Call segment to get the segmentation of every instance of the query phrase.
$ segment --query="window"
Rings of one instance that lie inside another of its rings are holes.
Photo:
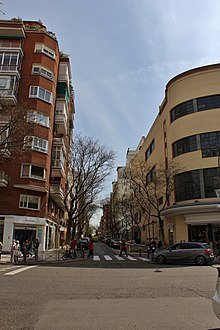
[[[34,122],[40,125],[44,126],[49,127],[49,117],[46,115],[42,113],[40,113],[36,111],[28,111],[27,116],[27,121],[30,122]]]
[[[147,160],[148,159],[155,148],[155,144],[154,140],[153,140],[145,153],[145,160]]]
[[[217,132],[213,132],[201,134],[200,137],[201,141],[202,157],[209,157],[220,156],[220,133],[219,131]]]
[[[33,65],[32,70],[32,74],[39,75],[41,75],[51,80],[53,80],[53,73],[51,71],[40,65]]]
[[[28,209],[39,210],[40,208],[40,197],[24,195],[20,195],[19,207],[22,208]]]
[[[18,69],[18,67],[20,60],[20,55],[19,53],[11,52],[0,52],[0,71],[14,71]]]
[[[50,103],[54,102],[53,101],[52,93],[49,91],[42,88],[38,86],[30,86],[29,97],[34,98],[39,98],[44,101]]]
[[[27,136],[25,137],[24,146],[26,148],[31,148],[31,149],[45,153],[47,153],[48,149],[48,141],[37,137],[35,136]]]
[[[24,178],[29,178],[42,179],[40,180],[45,179],[45,168],[38,166],[30,164],[23,164],[22,166],[21,173],[21,177]]]
[[[199,170],[195,170],[187,172],[176,175],[175,180],[175,185],[176,201],[179,201],[202,198],[201,197],[200,183]]]
[[[188,137],[179,140],[174,143],[173,144],[173,156],[176,157],[179,155],[190,152],[197,150],[197,146],[196,135]]]
[[[171,122],[172,122],[181,117],[192,113],[194,112],[193,101],[194,100],[190,100],[178,105],[171,110]]]
[[[152,182],[156,175],[156,170],[155,166],[154,166],[147,175],[146,178],[146,184],[150,184],[148,183]]]
[[[216,197],[216,195],[215,190],[219,188],[219,179],[218,172],[217,168],[209,168],[203,170],[204,183],[205,189],[205,197],[207,198]]]
[[[55,51],[45,45],[46,44],[40,43],[35,43],[35,48],[34,52],[37,53],[43,53],[53,59],[55,59]]]
[[[220,94],[216,95],[214,95],[203,97],[197,99],[197,105],[198,111],[201,111],[209,109],[220,108]]]
[[[54,146],[53,148],[52,155],[52,166],[56,167],[56,166],[60,167],[60,165],[63,169],[65,157],[64,156],[63,148],[58,146]]]

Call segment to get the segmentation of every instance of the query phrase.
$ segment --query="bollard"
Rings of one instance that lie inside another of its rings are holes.
[[[84,246],[82,249],[82,258],[84,258]]]

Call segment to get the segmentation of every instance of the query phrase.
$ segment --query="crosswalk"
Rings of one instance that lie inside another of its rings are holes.
[[[149,261],[147,262],[151,261],[147,258],[141,257],[134,257],[129,255],[126,257],[127,256],[112,255],[114,256],[106,255],[101,256],[97,255],[94,255],[93,260],[94,261],[103,261],[101,260],[108,261],[112,261],[116,260],[121,261],[127,261],[125,260],[135,261],[137,262],[139,260],[146,262]]]
[[[0,268],[0,272],[5,273],[2,275],[7,276],[12,276],[17,274],[31,269],[36,267],[36,265],[30,266],[22,266],[24,265],[19,266],[15,265],[17,266],[10,265],[12,266]]]

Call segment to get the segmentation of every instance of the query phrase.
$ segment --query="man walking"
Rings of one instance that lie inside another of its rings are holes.
[[[124,239],[122,239],[121,242],[121,246],[119,256],[123,255],[122,254],[122,252],[124,252],[127,258],[128,255],[127,252],[126,244]]]
[[[38,261],[38,252],[39,244],[40,244],[37,238],[36,237],[34,244],[34,250],[35,260]]]

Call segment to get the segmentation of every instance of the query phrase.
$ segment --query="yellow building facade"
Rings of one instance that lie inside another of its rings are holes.
[[[208,241],[214,248],[216,241],[220,240],[220,213],[218,191],[220,187],[219,174],[220,138],[220,64],[214,64],[189,70],[176,76],[167,83],[164,100],[159,108],[159,112],[138,153],[132,162],[145,161],[156,167],[161,162],[174,162],[180,166],[181,170],[175,179],[175,188],[169,204],[162,213],[164,224],[165,239],[171,244],[181,240],[190,241]],[[149,230],[144,219],[141,225],[141,242],[146,243],[152,236],[154,230],[154,240],[159,241],[160,235],[158,223],[154,223]]]

